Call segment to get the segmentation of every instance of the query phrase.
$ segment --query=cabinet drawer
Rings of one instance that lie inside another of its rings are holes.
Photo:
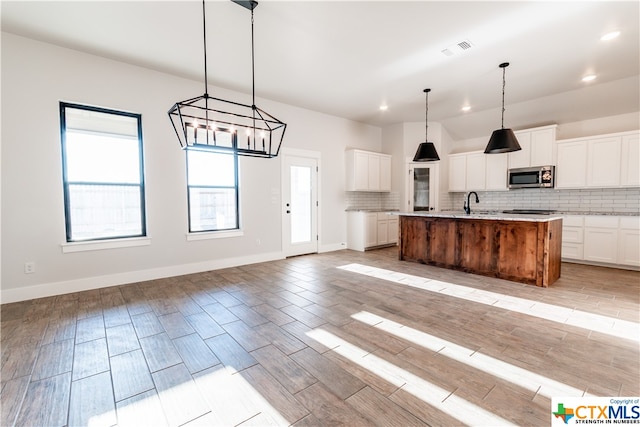
[[[391,215],[390,215],[386,212],[381,212],[377,213],[377,220],[380,221],[386,221],[390,219],[391,219]]]
[[[567,243],[563,242],[562,247],[562,259],[569,259],[582,260],[584,257],[584,247],[582,243]]]
[[[585,227],[612,228],[618,228],[618,221],[619,223],[618,217],[614,216],[585,216]]]
[[[581,216],[568,215],[563,217],[563,226],[583,227],[584,223],[584,218],[585,217]]]
[[[640,217],[632,216],[634,217],[620,217],[620,229],[639,230],[640,228]]]
[[[564,226],[562,232],[563,233],[562,237],[563,243],[583,243],[583,234],[584,230],[582,227],[578,227]]]

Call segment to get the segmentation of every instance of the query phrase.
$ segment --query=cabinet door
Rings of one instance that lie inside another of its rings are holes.
[[[640,266],[640,223],[637,217],[621,217],[618,238],[618,263],[620,264],[634,266]]]
[[[618,264],[640,266],[640,230],[620,230],[619,235],[619,251]]]
[[[609,263],[616,263],[617,257],[617,229],[586,227],[584,237],[584,260]]]
[[[370,213],[366,214],[365,227],[365,247],[369,247],[376,246],[378,241],[377,233],[378,229],[377,213]]]
[[[466,190],[485,190],[486,161],[485,158],[487,155],[483,153],[476,153],[472,154],[468,154],[466,161]]]
[[[621,162],[621,180],[620,184],[623,186],[640,186],[640,134],[635,134],[633,135],[626,135],[622,137]]]
[[[466,191],[466,155],[450,155],[449,158],[449,191],[454,192],[462,192]]]
[[[536,166],[553,165],[555,164],[553,156],[553,148],[555,140],[555,128],[551,128],[547,129],[543,129],[538,131],[533,131],[531,134],[530,153],[530,166]]]
[[[380,245],[388,243],[389,239],[388,232],[388,220],[378,220],[377,223],[377,244]]]
[[[617,263],[618,235],[618,217],[608,216],[585,216],[584,243],[584,259],[588,261],[592,261],[608,263]]]
[[[486,161],[486,184],[485,186],[486,190],[507,190],[507,164],[508,158],[507,153],[503,153],[499,154],[486,155],[485,159]]]
[[[365,191],[369,190],[369,154],[360,152],[354,152],[354,190]]]
[[[588,153],[587,185],[591,187],[606,187],[619,186],[620,182],[621,144],[621,137],[612,137],[608,138],[589,140]]]
[[[526,131],[524,132],[515,132],[516,137],[521,147],[521,150],[513,152],[508,153],[508,167],[511,168],[529,167],[531,159],[530,155],[531,149],[531,131]]]
[[[393,217],[388,220],[388,225],[387,229],[388,237],[387,243],[397,243],[398,241],[398,227],[399,222],[397,218],[398,217]]]
[[[582,188],[586,186],[587,149],[587,143],[583,141],[570,142],[557,144],[556,188]]]
[[[380,191],[380,157],[376,155],[370,154],[368,156],[368,185],[367,189],[370,191]]]
[[[379,156],[379,191],[391,191],[391,157],[387,156]]]

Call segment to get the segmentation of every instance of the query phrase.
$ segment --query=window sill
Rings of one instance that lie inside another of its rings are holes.
[[[229,231],[216,231],[206,232],[190,233],[186,234],[186,241],[196,241],[214,239],[230,238],[235,237],[240,237],[244,235],[243,231],[239,230],[233,230]]]
[[[111,249],[142,246],[147,246],[151,244],[151,237],[140,237],[138,238],[127,238],[110,240],[98,241],[70,242],[62,243],[61,245],[63,253],[68,253],[89,251]]]

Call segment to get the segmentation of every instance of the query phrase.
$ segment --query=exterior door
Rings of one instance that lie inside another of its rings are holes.
[[[285,256],[293,256],[318,252],[318,228],[317,224],[318,210],[318,159],[314,153],[310,153],[309,157],[297,155],[283,154],[282,200],[283,206],[283,251]]]

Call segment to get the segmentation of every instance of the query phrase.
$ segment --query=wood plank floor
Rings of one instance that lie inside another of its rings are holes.
[[[561,279],[548,289],[398,261],[396,247],[362,253],[345,250],[21,302],[1,305],[1,426],[144,426],[382,425],[386,426],[515,425],[549,425],[552,396],[640,396],[639,348],[640,272],[564,263]]]

